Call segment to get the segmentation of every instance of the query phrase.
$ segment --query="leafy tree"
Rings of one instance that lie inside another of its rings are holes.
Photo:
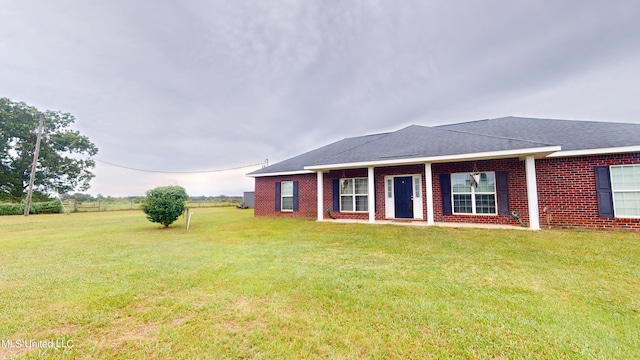
[[[70,129],[71,124],[75,121],[75,117],[69,113],[46,110],[44,114],[44,126],[39,155],[39,160],[34,185],[34,198],[43,197],[49,192],[66,193],[77,189],[85,191],[89,188],[89,181],[95,176],[91,171],[96,163],[90,158],[98,153],[98,149],[89,139],[78,132]],[[0,200],[19,201],[24,198],[28,186],[35,147],[40,114],[39,110],[22,102],[14,102],[6,98],[0,98]]]
[[[147,216],[149,221],[159,223],[167,227],[178,219],[178,218],[185,210],[185,206],[188,196],[184,188],[179,186],[167,186],[165,187],[160,187],[147,191],[146,197],[142,203],[142,209]]]

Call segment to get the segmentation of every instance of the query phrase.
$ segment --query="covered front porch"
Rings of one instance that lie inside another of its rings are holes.
[[[527,229],[540,230],[535,158],[545,156],[546,153],[527,154],[514,158],[512,154],[501,154],[491,157],[479,156],[439,159],[417,163],[413,160],[374,162],[363,164],[340,164],[328,166],[312,166],[304,169],[315,171],[317,179],[317,221],[325,221],[424,226],[482,227],[489,228],[521,229],[512,212],[526,220]],[[450,182],[451,174],[471,173],[471,165],[475,169],[476,163],[480,163],[483,172],[491,173],[493,192],[488,195],[457,194],[455,185]],[[350,184],[351,179],[357,179],[361,188],[367,188],[366,194],[353,190],[353,207],[345,211],[343,200],[350,200],[339,187],[343,184],[350,189],[358,184]],[[476,202],[485,201],[485,197],[494,203],[482,209]],[[499,182],[495,174],[508,176]],[[469,204],[461,204],[460,197],[468,199]],[[472,209],[469,214],[461,213],[465,209]],[[404,203],[400,198],[407,199]]]

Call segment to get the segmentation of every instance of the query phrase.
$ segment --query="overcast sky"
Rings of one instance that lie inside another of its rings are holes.
[[[237,195],[253,190],[253,180],[243,175],[261,166],[214,173],[188,174],[163,174],[134,171],[107,164],[158,171],[196,171],[233,168],[265,161],[277,162],[343,138],[400,129],[410,124],[433,125],[513,115],[536,117],[640,123],[640,0],[521,1],[391,0],[256,1],[222,0],[175,1],[111,0],[100,1],[66,0],[0,0],[0,95],[44,109],[70,111],[77,119],[73,127],[89,137],[99,149],[91,193],[115,196],[138,195],[155,186],[174,184],[184,186],[190,195]]]

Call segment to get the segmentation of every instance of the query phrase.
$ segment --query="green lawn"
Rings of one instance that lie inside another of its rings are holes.
[[[136,211],[0,217],[0,341],[0,357],[41,358],[248,358],[261,359],[344,358],[564,358],[627,359],[637,357],[640,350],[640,233],[608,232],[490,230],[323,223],[307,220],[253,218],[253,211],[228,208],[195,208],[190,231],[184,230],[184,217],[167,230],[147,221],[143,213]],[[14,346],[22,341],[57,341],[72,348],[39,349]]]

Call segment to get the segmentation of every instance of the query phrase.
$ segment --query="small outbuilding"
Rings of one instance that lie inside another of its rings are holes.
[[[255,192],[244,192],[243,195],[243,205],[247,207],[253,208],[255,205]]]

